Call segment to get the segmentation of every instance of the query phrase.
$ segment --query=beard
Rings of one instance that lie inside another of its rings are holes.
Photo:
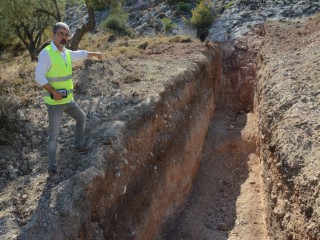
[[[67,43],[68,42],[64,39],[63,38],[60,42],[60,45],[63,47],[65,47]]]

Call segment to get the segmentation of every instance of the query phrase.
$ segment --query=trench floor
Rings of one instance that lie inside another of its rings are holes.
[[[234,240],[238,239],[255,240],[263,240],[268,239],[265,220],[264,197],[262,173],[262,168],[259,157],[256,154],[257,148],[256,144],[257,124],[257,119],[253,113],[234,113],[236,112],[221,109],[216,111],[210,126],[204,148],[201,164],[191,193],[180,213],[166,224],[161,239],[170,240],[200,240],[204,239],[219,240]]]

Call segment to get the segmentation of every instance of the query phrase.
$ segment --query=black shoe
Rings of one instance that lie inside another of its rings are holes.
[[[83,146],[84,147],[78,147],[74,149],[74,152],[78,154],[85,154],[91,151],[93,149],[91,147],[87,147]]]

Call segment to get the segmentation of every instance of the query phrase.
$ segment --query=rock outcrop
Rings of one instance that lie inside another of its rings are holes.
[[[263,24],[268,20],[274,20],[279,21],[308,16],[316,13],[320,11],[320,2],[311,0],[309,1],[286,1],[278,0],[280,1],[266,0],[237,0],[235,1],[227,1],[225,6],[218,5],[220,6],[216,11],[219,17],[215,20],[210,29],[207,40],[220,42],[237,39],[247,32],[251,31],[251,28]],[[226,9],[227,3],[233,3]],[[218,12],[217,11],[222,11],[222,13]]]

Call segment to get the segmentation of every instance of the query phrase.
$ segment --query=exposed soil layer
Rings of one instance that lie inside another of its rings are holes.
[[[256,146],[257,120],[253,113],[241,113],[221,109],[215,112],[214,116],[209,128],[207,138],[204,147],[203,159],[201,161],[201,165],[190,196],[187,201],[186,205],[177,217],[169,221],[161,239],[173,240],[176,239],[215,239],[219,240],[228,239],[247,239],[245,240],[267,239],[267,232],[265,218],[264,199],[264,191],[262,177],[262,171],[260,159],[256,154]]]
[[[319,182],[320,176],[320,90],[320,67],[319,63],[320,55],[320,30],[320,16],[288,22],[267,22],[266,27],[266,33],[260,58],[260,65],[256,90],[256,108],[260,118],[260,155],[264,162],[264,173],[267,190],[268,202],[268,222],[269,230],[274,239],[286,239],[290,240],[307,239],[320,239],[320,186]]]

